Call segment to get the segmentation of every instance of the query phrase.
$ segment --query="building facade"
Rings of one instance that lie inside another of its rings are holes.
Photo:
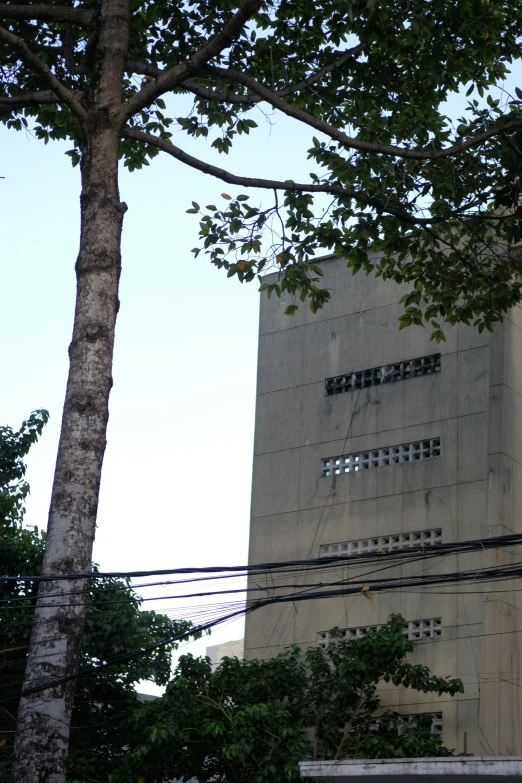
[[[213,669],[217,667],[222,660],[226,657],[244,659],[244,638],[220,643],[206,647],[205,654],[210,659]]]
[[[463,325],[446,329],[446,343],[431,343],[429,328],[411,327],[399,331],[400,299],[407,289],[362,273],[353,276],[342,258],[326,257],[321,261],[332,302],[314,316],[304,304],[292,319],[283,314],[291,299],[261,298],[256,417],[249,563],[312,558],[339,552],[347,555],[347,566],[339,569],[340,579],[350,572],[349,557],[351,552],[399,549],[414,545],[466,540],[522,532],[522,309],[517,307],[492,334]],[[434,731],[442,731],[444,744],[462,753],[466,735],[467,751],[478,755],[522,755],[522,595],[512,582],[487,586],[482,583],[424,591],[352,596],[265,607],[246,617],[245,658],[270,657],[294,641],[304,646],[328,643],[328,630],[340,626],[350,638],[386,621],[391,613],[400,612],[408,623],[405,632],[418,641],[413,658],[437,674],[463,678],[465,694],[442,699],[391,686],[383,691],[383,705],[410,716],[420,711],[434,712]],[[410,575],[428,567],[436,571],[454,571],[516,561],[519,553],[494,550],[485,554],[451,555],[440,561],[397,567],[386,573],[391,576]],[[255,585],[271,589],[256,576]]]

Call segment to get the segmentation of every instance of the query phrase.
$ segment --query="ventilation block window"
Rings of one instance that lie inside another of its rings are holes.
[[[442,631],[441,617],[412,621],[408,621],[404,623],[404,635],[410,640],[415,641],[426,639],[436,639],[440,638]],[[378,630],[379,626],[363,626],[344,629],[338,634],[332,634],[329,632],[317,632],[317,646],[325,649],[330,643],[337,643],[341,641],[349,641],[363,636],[369,632]]]
[[[439,437],[399,445],[322,459],[322,476],[328,476],[354,472],[371,468],[426,459],[440,456],[441,444],[441,438]]]
[[[353,372],[325,379],[325,393],[329,396],[358,389],[381,385],[407,379],[437,373],[441,370],[440,353],[393,364],[385,365],[365,370]]]
[[[400,534],[388,535],[351,541],[328,544],[320,546],[319,557],[340,556],[349,556],[366,553],[390,552],[403,549],[424,546],[431,546],[442,543],[442,529],[433,529],[424,531]]]
[[[401,734],[405,727],[405,723],[408,728],[415,727],[417,723],[418,714],[400,715],[401,721],[396,723],[397,733]],[[431,734],[440,734],[442,731],[443,721],[442,712],[437,712],[433,713],[429,713],[432,719],[431,726]],[[369,726],[369,731],[378,731],[381,724],[381,720],[377,719]],[[387,725],[394,726],[395,721]]]

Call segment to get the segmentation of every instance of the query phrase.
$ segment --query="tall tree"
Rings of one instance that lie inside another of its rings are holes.
[[[330,297],[318,284],[321,269],[312,263],[316,248],[333,248],[347,256],[350,267],[413,283],[402,325],[428,318],[437,339],[442,339],[444,322],[475,319],[479,328],[488,327],[520,298],[518,242],[522,239],[518,209],[518,163],[522,117],[519,92],[505,101],[489,96],[489,105],[472,98],[469,115],[454,130],[439,108],[449,93],[465,83],[480,94],[504,78],[507,63],[519,54],[522,0],[393,0],[188,0],[98,0],[20,3],[0,2],[1,118],[11,129],[31,127],[40,140],[71,139],[71,159],[81,167],[81,236],[76,268],[77,292],[69,371],[50,509],[43,572],[50,575],[89,571],[106,434],[121,260],[120,243],[125,207],[118,190],[118,159],[133,171],[162,151],[181,162],[234,185],[275,191],[275,204],[259,211],[240,193],[223,211],[210,204],[200,220],[202,244],[214,263],[246,282],[275,264],[281,280],[266,285],[277,294],[285,289],[307,300],[314,311]],[[48,581],[40,590],[18,726],[13,783],[63,782],[74,685],[65,679],[78,669],[85,616],[85,602],[62,599],[72,591],[72,581]],[[172,143],[169,128],[173,123],[195,137],[214,136],[212,146],[226,154],[237,135],[250,133],[257,123],[248,115],[264,104],[319,133],[308,153],[319,169],[305,183],[242,177],[195,158]],[[194,95],[193,110],[175,120],[178,96]],[[278,231],[280,237],[263,245],[263,227]],[[328,205],[313,207],[314,194],[326,194]]]
[[[68,764],[68,779],[85,781],[107,777],[117,760],[125,755],[128,738],[124,727],[144,705],[138,698],[135,687],[145,679],[165,686],[170,679],[172,651],[178,645],[168,642],[131,660],[114,664],[81,681],[75,696]],[[81,597],[87,604],[86,629],[82,645],[81,664],[83,669],[168,640],[185,633],[191,636],[191,624],[186,621],[173,620],[164,615],[140,609],[142,601],[129,586],[129,580],[112,578],[91,579],[89,594]],[[0,573],[22,577],[39,575],[42,564],[46,536],[36,528],[24,527],[23,521],[29,485],[25,479],[25,456],[40,434],[48,416],[47,411],[35,411],[17,432],[6,426],[0,427]],[[0,689],[2,705],[0,709],[0,783],[9,781],[20,690],[29,644],[31,624],[38,584],[33,580],[0,580]]]
[[[128,724],[129,749],[122,758],[116,759],[110,780],[115,783],[141,779],[155,783],[167,783],[173,779],[206,783],[286,783],[299,778],[299,762],[314,757],[328,759],[353,758],[384,758],[452,755],[452,751],[444,746],[441,735],[433,732],[433,715],[425,712],[409,718],[381,708],[379,686],[384,682],[438,695],[463,693],[462,681],[435,676],[424,666],[414,664],[406,658],[415,645],[403,635],[404,621],[400,615],[395,615],[378,630],[353,641],[340,640],[326,649],[310,648],[303,654],[297,646],[290,647],[272,659],[241,661],[236,658],[225,659],[213,672],[209,659],[196,659],[189,655],[182,656],[164,695],[130,718]]]

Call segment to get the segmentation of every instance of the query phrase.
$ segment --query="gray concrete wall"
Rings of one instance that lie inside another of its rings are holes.
[[[491,758],[483,757],[445,758],[420,758],[361,760],[351,759],[335,761],[305,761],[300,764],[300,773],[303,778],[309,778],[326,783],[351,783],[355,780],[365,780],[369,783],[402,783],[407,780],[411,783],[433,782],[439,779],[447,783],[460,783],[463,777],[467,776],[467,783],[500,783],[522,779],[522,758],[518,757]]]
[[[430,328],[398,328],[405,288],[360,273],[353,277],[342,258],[324,260],[325,283],[332,291],[332,302],[314,316],[303,304],[293,319],[282,314],[291,300],[261,297],[257,398],[249,562],[317,557],[322,545],[374,536],[440,529],[445,543],[520,530],[522,480],[522,362],[522,309],[492,335],[461,325],[447,331],[447,341],[438,346],[430,341]],[[371,602],[362,596],[264,608],[246,618],[245,657],[269,657],[289,643],[315,644],[319,631],[384,623],[391,612],[401,612],[407,621],[442,617],[442,637],[418,645],[413,657],[440,675],[462,676],[467,693],[455,699],[430,701],[423,695],[391,688],[383,693],[383,702],[406,713],[427,710],[443,711],[444,742],[461,752],[466,731],[470,753],[520,753],[518,686],[502,683],[501,672],[518,671],[518,634],[505,634],[499,647],[496,629],[514,628],[521,616],[518,593],[485,595],[462,590],[460,595],[426,594],[379,595]],[[322,476],[323,458],[440,436],[440,457],[330,477]],[[325,397],[325,378],[440,352],[441,373]],[[448,557],[437,569],[481,568],[483,556]],[[504,712],[511,732],[491,716],[507,698]],[[418,566],[392,570],[391,575],[416,571]]]
[[[491,344],[487,498],[487,535],[521,533],[522,527],[522,309],[516,306],[502,325],[495,331]],[[521,676],[522,646],[522,595],[518,590],[520,583],[507,582],[490,586],[492,590],[484,595],[483,648],[483,670],[481,678],[480,723],[484,740],[501,754],[520,753],[522,724]],[[487,565],[519,561],[520,554],[516,551],[495,551],[488,555]]]
[[[241,639],[224,642],[209,646],[206,647],[205,654],[210,660],[213,668],[216,668],[225,657],[243,659],[244,655],[244,640],[242,637]]]

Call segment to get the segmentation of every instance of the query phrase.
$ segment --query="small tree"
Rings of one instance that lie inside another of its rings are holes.
[[[444,322],[470,321],[487,328],[521,297],[517,276],[522,267],[516,243],[522,239],[519,208],[519,154],[522,125],[521,92],[503,102],[489,95],[487,106],[472,98],[468,115],[453,129],[439,109],[448,94],[467,82],[479,95],[504,77],[507,63],[519,54],[522,0],[439,0],[428,4],[423,0],[191,0],[73,0],[0,3],[0,119],[14,130],[32,129],[39,140],[71,139],[70,155],[81,174],[81,231],[76,269],[77,291],[69,370],[42,570],[47,574],[82,573],[90,568],[107,425],[121,258],[121,232],[126,205],[119,199],[118,160],[133,171],[162,151],[178,161],[233,185],[276,192],[273,204],[262,209],[240,194],[223,210],[209,204],[199,224],[203,247],[213,262],[243,282],[251,280],[274,264],[281,274],[267,292],[287,290],[307,300],[315,312],[330,296],[317,285],[321,270],[314,263],[315,250],[331,248],[347,256],[350,267],[412,284],[402,325],[429,320],[436,339],[443,339]],[[79,583],[46,581],[40,588],[15,751],[14,783],[63,782],[74,687],[69,677],[78,669],[85,616],[85,602],[63,600]],[[191,156],[173,142],[170,127],[211,141],[216,150],[227,154],[238,134],[250,134],[257,125],[252,116],[263,103],[319,134],[308,152],[317,169],[306,182],[243,177]],[[46,676],[57,683],[43,695],[31,689]],[[323,193],[330,201],[314,206],[314,195]],[[262,245],[264,226],[275,240]],[[187,94],[195,100],[187,111]]]
[[[381,711],[378,686],[383,682],[439,695],[463,693],[461,680],[433,676],[426,667],[413,664],[404,657],[413,651],[413,643],[403,635],[403,617],[394,614],[387,624],[359,639],[330,644],[327,649],[310,648],[303,654],[296,645],[269,660],[243,661],[227,658],[213,671],[209,660],[183,656],[163,697],[149,704],[129,720],[130,751],[110,776],[111,783],[126,783],[131,780],[164,783],[173,779],[221,783],[281,783],[299,778],[298,763],[314,756],[325,759],[436,756],[452,755],[432,728],[432,715],[417,714],[412,722],[389,710]]]
[[[131,715],[144,705],[137,698],[136,685],[145,679],[164,686],[170,680],[172,651],[178,645],[168,644],[124,663],[116,664],[80,681],[74,702],[67,778],[85,781],[106,778],[117,760],[124,754],[127,741],[124,728]],[[190,636],[190,622],[172,620],[153,611],[140,611],[141,600],[128,586],[129,580],[110,578],[92,580],[89,592],[80,597],[88,606],[81,658],[82,669],[185,633]],[[41,573],[46,535],[36,529],[22,526],[29,486],[25,479],[25,456],[40,434],[48,416],[47,411],[37,411],[15,432],[9,426],[0,429],[0,573],[24,577]],[[10,776],[16,718],[27,655],[37,590],[37,582],[17,581],[4,582],[0,578],[0,691],[3,703],[0,712],[0,783],[7,783]]]

